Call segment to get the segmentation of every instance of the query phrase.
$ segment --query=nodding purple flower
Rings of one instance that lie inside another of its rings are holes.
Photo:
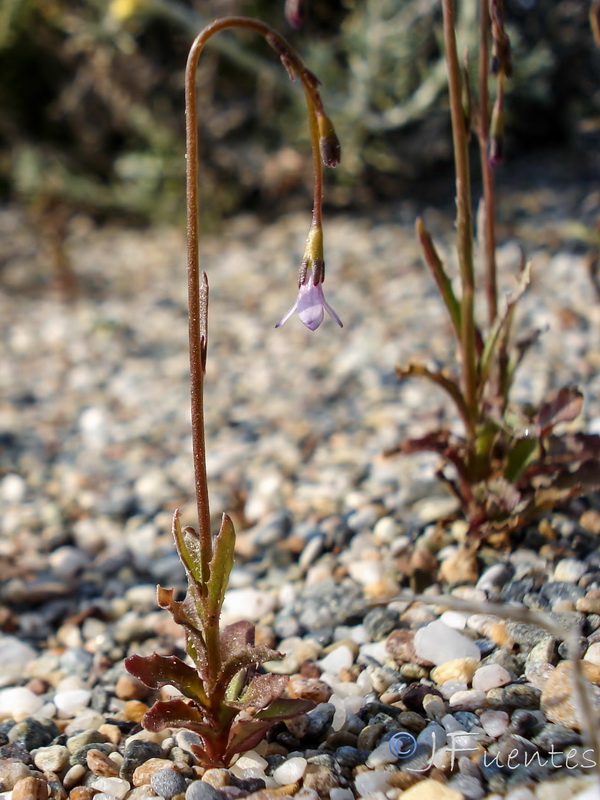
[[[323,258],[323,234],[321,226],[313,221],[307,239],[304,257],[299,272],[298,287],[298,295],[294,304],[275,327],[280,327],[296,312],[304,325],[312,331],[317,330],[324,318],[325,310],[339,326],[344,327],[336,312],[326,301],[322,286],[325,275],[325,266]]]
[[[332,317],[339,326],[343,327],[341,320],[335,311],[328,303],[325,298],[321,282],[314,283],[312,273],[306,277],[304,284],[300,283],[296,302],[275,327],[280,327],[296,312],[304,325],[312,331],[317,330],[323,321],[325,310]]]

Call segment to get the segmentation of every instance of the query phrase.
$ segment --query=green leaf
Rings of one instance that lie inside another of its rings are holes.
[[[315,703],[310,700],[287,698],[280,698],[275,700],[264,709],[258,712],[255,716],[256,719],[265,720],[271,720],[272,722],[285,720],[301,714],[306,713],[315,707]]]
[[[242,695],[237,700],[238,691],[235,696],[228,700],[228,705],[242,710],[251,707],[257,709],[262,709],[281,697],[289,680],[287,676],[277,674],[270,673],[256,675],[252,678]]]
[[[539,443],[537,437],[524,437],[515,440],[515,444],[510,449],[507,456],[506,466],[504,472],[504,478],[511,483],[516,483],[527,467],[536,456],[538,452]]]
[[[172,530],[178,554],[188,575],[199,587],[203,584],[201,567],[200,548],[198,538],[196,533],[193,529],[189,527],[185,529],[185,535],[181,528],[180,519],[180,512],[178,508],[174,514],[173,519]]]
[[[212,614],[219,614],[222,606],[234,560],[235,537],[235,530],[232,522],[228,515],[223,514],[221,526],[214,543],[214,552],[210,564],[210,575],[208,583],[208,602]]]
[[[208,704],[202,681],[196,670],[175,656],[162,656],[155,653],[145,657],[135,653],[125,660],[125,666],[128,671],[150,688],[158,689],[166,685],[173,685],[187,697],[200,702],[203,706]]]
[[[527,263],[521,273],[516,291],[507,301],[503,311],[498,314],[491,329],[486,338],[480,364],[480,377],[479,381],[480,393],[482,393],[490,373],[497,345],[501,337],[509,332],[513,317],[516,304],[529,286],[531,278],[531,264]]]

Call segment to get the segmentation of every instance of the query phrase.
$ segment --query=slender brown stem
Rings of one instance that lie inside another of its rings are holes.
[[[207,26],[194,40],[187,61],[185,79],[186,135],[187,256],[191,408],[193,460],[199,530],[201,573],[203,584],[207,585],[210,575],[210,564],[213,554],[213,541],[211,533],[206,460],[203,390],[206,361],[208,286],[205,274],[201,281],[199,265],[198,140],[198,121],[196,87],[196,73],[200,55],[207,41],[216,33],[227,28],[240,27],[252,30],[262,34],[279,55],[291,78],[297,76],[302,81],[307,103],[315,172],[313,226],[321,226],[322,187],[322,166],[320,158],[317,114],[324,111],[318,90],[318,81],[283,37],[263,22],[248,17],[225,17]],[[219,650],[220,646],[218,618],[207,624],[204,633],[206,642],[209,679],[215,683],[220,662]]]
[[[485,287],[489,326],[493,325],[498,310],[497,301],[497,279],[495,217],[495,185],[493,171],[489,161],[489,142],[490,120],[489,95],[489,35],[490,21],[488,0],[480,0],[480,44],[479,67],[479,119],[478,134],[483,186],[483,196],[484,210],[483,221],[484,229],[483,233],[485,273]]]
[[[462,288],[461,307],[461,352],[463,379],[463,389],[468,410],[470,423],[467,437],[473,440],[478,413],[477,408],[476,339],[474,315],[474,296],[475,292],[473,262],[472,213],[468,145],[468,138],[462,104],[461,83],[461,71],[458,58],[455,34],[455,12],[453,0],[442,0],[443,13],[444,39],[449,78],[449,88],[456,176],[457,230],[457,248]]]

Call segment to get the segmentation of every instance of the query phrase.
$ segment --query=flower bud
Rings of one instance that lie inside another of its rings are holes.
[[[306,18],[306,4],[305,0],[286,0],[285,7],[285,15],[287,20],[291,27],[298,29],[302,26]]]
[[[331,167],[335,167],[340,163],[341,157],[341,145],[331,121],[324,112],[317,112],[317,118],[319,133],[319,143],[321,158],[325,166]]]

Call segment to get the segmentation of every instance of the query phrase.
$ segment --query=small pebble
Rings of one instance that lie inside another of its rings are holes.
[[[273,779],[280,785],[285,785],[294,783],[302,779],[306,769],[307,765],[306,759],[302,757],[293,757],[284,762],[278,767],[274,771],[272,775]]]
[[[171,798],[186,791],[186,779],[179,773],[172,768],[158,769],[152,774],[150,782],[151,787],[156,794],[164,798]]]
[[[497,664],[488,664],[479,667],[474,673],[472,683],[473,689],[479,690],[486,692],[491,689],[500,687],[510,683],[512,679],[509,672],[503,667]]]
[[[2,758],[0,761],[0,791],[4,792],[12,790],[18,781],[28,778],[31,774],[30,768],[20,761],[15,759],[7,758]]]
[[[199,780],[197,781],[193,781],[187,788],[185,795],[185,800],[224,800],[224,796],[221,791],[203,780]]]
[[[169,759],[161,758],[151,758],[143,763],[134,770],[132,777],[132,784],[137,787],[146,784],[151,784],[151,780],[154,773],[160,770],[165,769],[173,770],[173,763]],[[123,765],[121,769],[121,776],[123,773]]]
[[[455,659],[472,658],[479,661],[481,657],[480,652],[475,643],[462,634],[450,628],[442,622],[436,621],[416,631],[414,639],[415,651],[420,658],[425,659],[437,665],[444,664]]]
[[[38,748],[34,756],[34,764],[40,771],[45,772],[59,773],[67,766],[70,756],[69,750],[64,745],[50,745],[50,746]]]
[[[92,787],[100,792],[105,794],[110,797],[117,798],[117,800],[122,800],[130,790],[131,786],[128,781],[115,777],[98,777],[91,785]]]

